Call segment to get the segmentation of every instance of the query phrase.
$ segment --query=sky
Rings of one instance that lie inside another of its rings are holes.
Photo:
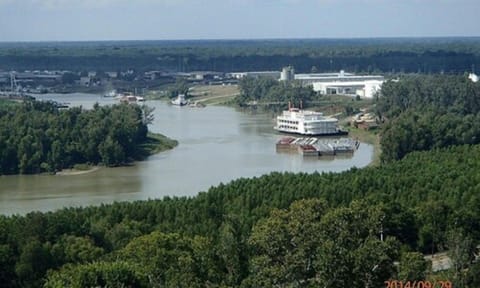
[[[343,38],[480,36],[480,0],[0,0],[0,42],[21,41],[79,41],[102,40],[167,40],[190,39],[254,39],[303,38]]]

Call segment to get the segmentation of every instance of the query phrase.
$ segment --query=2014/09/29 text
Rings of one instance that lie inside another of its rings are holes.
[[[435,282],[427,281],[406,281],[391,280],[383,282],[385,283],[385,288],[453,288],[452,283],[449,281],[433,281]]]

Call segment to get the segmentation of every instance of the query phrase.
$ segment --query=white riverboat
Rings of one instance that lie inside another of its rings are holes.
[[[188,100],[185,99],[185,95],[183,94],[179,94],[176,99],[175,99],[170,102],[174,105],[183,106],[188,104]]]
[[[118,94],[116,90],[110,90],[110,91],[104,94],[103,97],[105,97],[114,98],[118,96]]]
[[[324,116],[323,113],[295,108],[290,108],[277,117],[275,129],[280,132],[314,136],[319,135],[344,135],[348,133],[338,128],[338,119],[331,117]]]

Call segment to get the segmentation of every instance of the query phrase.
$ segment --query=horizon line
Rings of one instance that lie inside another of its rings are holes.
[[[362,40],[403,39],[457,39],[461,38],[466,39],[471,39],[480,38],[480,36],[471,36],[465,35],[463,36],[382,36],[360,37],[310,37],[274,38],[276,37],[268,38],[193,38],[151,39],[119,39],[87,40],[6,40],[8,41],[0,40],[0,44],[27,43],[71,43],[94,42],[152,42],[161,41],[170,42],[207,41],[205,42],[214,41],[274,41],[297,40]]]

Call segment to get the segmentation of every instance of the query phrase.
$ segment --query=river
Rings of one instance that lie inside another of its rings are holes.
[[[146,101],[147,105],[155,108],[154,112],[155,120],[149,127],[151,131],[160,133],[179,141],[179,145],[172,150],[160,153],[132,166],[113,168],[101,168],[92,172],[76,175],[26,175],[0,176],[0,213],[5,215],[18,214],[25,214],[32,211],[51,211],[65,207],[95,205],[117,201],[129,201],[162,198],[166,196],[192,196],[211,187],[242,177],[256,177],[275,171],[305,172],[324,171],[338,172],[347,170],[354,166],[359,168],[368,165],[373,159],[373,146],[362,143],[357,151],[350,157],[323,159],[305,159],[299,154],[276,153],[275,142],[283,136],[274,131],[274,115],[264,113],[242,112],[230,107],[210,106],[203,108],[179,107],[170,105],[163,101]],[[74,94],[47,94],[38,96],[37,99],[51,99],[61,102],[68,102],[72,106],[82,105],[85,109],[91,108],[97,101],[101,106],[116,103],[114,99],[91,94],[72,93]]]

